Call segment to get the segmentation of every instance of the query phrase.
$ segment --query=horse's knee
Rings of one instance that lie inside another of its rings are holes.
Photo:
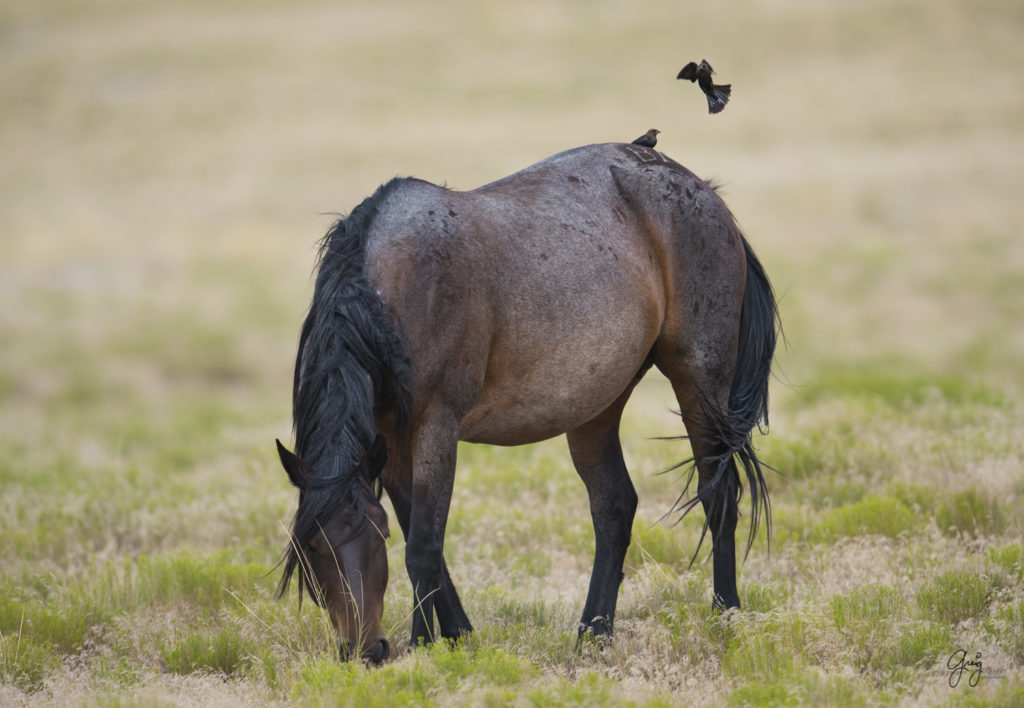
[[[626,515],[631,518],[632,518],[635,513],[638,503],[638,496],[632,485],[632,483],[624,488],[619,496],[620,498],[620,503],[626,511]]]
[[[632,526],[638,502],[637,494],[630,486],[606,497],[592,509],[592,513],[596,529],[599,535],[605,535],[608,540],[628,543],[630,538]]]
[[[435,591],[441,587],[443,568],[443,557],[441,549],[414,549],[407,547],[405,563],[407,572],[415,589],[422,593]]]
[[[738,517],[738,503],[735,492],[731,489],[718,490],[714,495],[703,500],[703,504],[706,515],[711,521],[716,522],[726,528],[735,528]]]
[[[739,495],[738,476],[733,462],[730,460],[725,463],[728,467],[719,470],[717,474],[705,473],[702,468],[699,480],[700,488],[699,495],[714,538],[718,529],[730,533],[736,529],[738,514],[738,501]]]
[[[631,528],[637,507],[638,503],[638,497],[631,484],[614,497],[612,505],[612,510],[613,518],[621,525],[626,527],[627,531]]]

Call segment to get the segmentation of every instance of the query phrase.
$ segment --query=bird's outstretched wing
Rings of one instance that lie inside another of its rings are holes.
[[[693,82],[697,80],[698,72],[698,64],[691,61],[683,67],[677,75],[677,79],[685,79]]]

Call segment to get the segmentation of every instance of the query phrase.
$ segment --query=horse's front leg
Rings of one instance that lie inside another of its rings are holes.
[[[612,634],[619,587],[623,577],[622,568],[629,543],[637,502],[637,497],[624,462],[618,434],[618,427],[622,410],[629,396],[630,388],[605,412],[590,422],[568,433],[567,437],[573,462],[588,491],[595,536],[595,557],[588,593],[578,631],[580,641],[587,634],[599,636]]]
[[[451,579],[446,564],[442,557],[442,584],[434,604],[441,635],[447,639],[456,639],[472,632],[473,628],[464,610],[457,592]],[[408,542],[409,536],[411,508],[411,491],[407,476],[405,483],[384,483],[404,536]]]
[[[443,544],[454,479],[457,445],[457,425],[453,415],[433,415],[421,425],[413,445],[413,466],[409,528],[406,547],[406,566],[413,589],[414,609],[410,644],[414,646],[434,642],[434,622],[435,608],[442,608],[440,593],[444,580]]]

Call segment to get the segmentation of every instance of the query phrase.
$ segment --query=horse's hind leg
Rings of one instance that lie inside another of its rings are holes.
[[[705,512],[707,528],[711,532],[713,552],[714,600],[716,606],[731,608],[740,606],[736,580],[735,532],[738,512],[739,475],[731,448],[723,437],[724,431],[710,417],[727,411],[732,365],[724,362],[734,360],[734,356],[718,359],[719,365],[694,366],[686,359],[674,355],[656,362],[672,384],[687,432],[697,470],[697,494]]]
[[[586,634],[608,635],[612,633],[618,590],[623,576],[622,569],[625,555],[629,544],[637,497],[624,462],[618,432],[622,411],[631,391],[632,386],[610,408],[593,420],[567,433],[570,452],[575,466],[588,491],[596,542],[594,564],[588,593],[579,628],[580,639]]]
[[[743,289],[729,284],[743,284],[743,260],[714,254],[698,253],[711,265],[703,280],[695,277],[679,279],[684,285],[678,290],[666,313],[665,324],[654,348],[655,363],[672,385],[688,435],[697,472],[697,495],[705,511],[706,528],[712,536],[715,604],[726,608],[739,607],[736,579],[735,535],[740,479],[734,456],[737,432],[730,421],[730,395],[739,345]]]

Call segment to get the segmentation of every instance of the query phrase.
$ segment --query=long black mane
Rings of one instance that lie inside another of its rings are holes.
[[[285,551],[283,574],[278,592],[283,595],[301,558],[302,551],[318,532],[321,525],[334,513],[352,513],[352,533],[357,533],[365,523],[366,488],[359,484],[359,463],[365,458],[376,436],[376,412],[394,410],[398,435],[403,435],[408,414],[410,368],[399,337],[381,300],[365,276],[365,247],[370,227],[382,204],[402,180],[392,179],[348,214],[334,223],[320,243],[313,299],[301,330],[293,380],[293,422],[296,439],[295,452],[310,472],[300,493],[289,546]],[[300,598],[305,573],[299,573]]]

